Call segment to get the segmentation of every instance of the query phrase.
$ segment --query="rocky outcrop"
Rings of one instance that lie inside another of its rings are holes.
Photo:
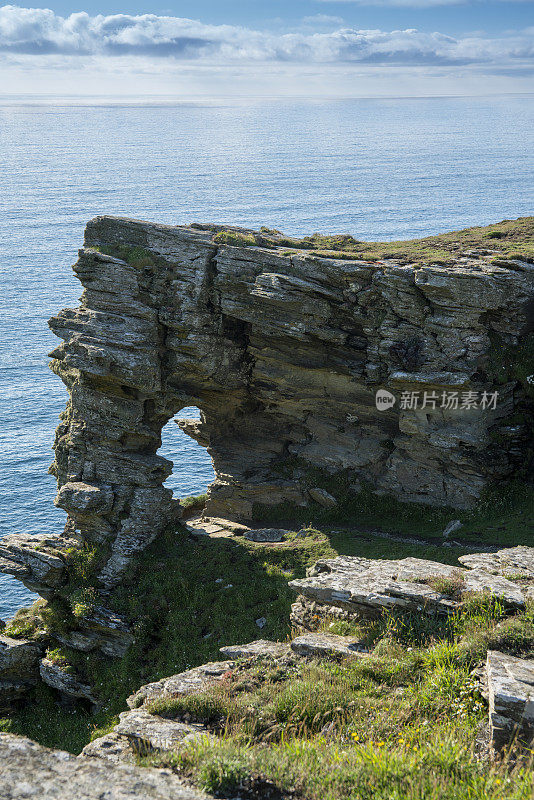
[[[206,795],[186,785],[168,770],[159,770],[91,758],[78,758],[62,751],[55,751],[42,747],[29,739],[8,734],[0,734],[0,795],[3,800],[16,800],[33,797],[43,800],[101,800],[106,797],[112,800],[132,800],[140,798],[144,800],[206,800]]]
[[[479,569],[492,574],[505,576],[513,580],[534,580],[534,548],[526,546],[518,546],[513,548],[507,548],[491,553],[477,553],[465,555],[459,558],[460,563],[470,568]]]
[[[287,530],[272,528],[262,528],[258,529],[249,529],[244,534],[244,538],[254,542],[265,543],[273,543],[280,542],[284,539],[288,532]]]
[[[0,540],[0,572],[12,575],[23,583],[30,590],[37,593],[46,598],[53,596],[54,592],[67,581],[68,573],[68,551],[79,546],[79,542],[64,536],[58,536],[18,534],[11,534]]]
[[[83,700],[88,702],[94,707],[98,707],[98,703],[93,694],[91,686],[83,682],[72,667],[58,663],[48,658],[43,658],[40,663],[39,668],[40,675],[43,681],[49,686],[57,691],[61,697],[68,701],[77,700]]]
[[[325,632],[312,632],[294,638],[291,643],[291,649],[299,655],[303,656],[327,658],[344,657],[365,655],[367,650],[358,639],[348,636],[343,636]]]
[[[53,636],[61,643],[83,652],[98,650],[111,657],[122,657],[133,641],[133,635],[125,619],[111,610],[101,606],[97,606],[90,612],[77,618],[76,623],[77,627],[73,629],[53,632]]]
[[[132,710],[124,712],[119,715],[120,722],[114,728],[115,734],[128,740],[134,751],[139,755],[146,755],[153,750],[172,750],[179,746],[188,744],[208,735],[203,725],[188,724],[166,719],[143,710]]]
[[[510,609],[523,609],[534,588],[534,576],[516,583],[496,573],[477,568],[478,564],[493,562],[493,554],[461,557],[462,562],[472,558],[475,568],[467,569],[416,558],[407,558],[400,560],[372,560],[360,557],[342,556],[332,559],[321,559],[308,570],[308,577],[291,581],[289,585],[300,595],[292,610],[291,620],[296,627],[314,630],[326,617],[351,618],[374,618],[386,610],[402,612],[406,611],[428,614],[450,614],[459,610],[465,598],[475,594],[488,594],[499,599]],[[500,551],[500,558],[506,563],[506,551]],[[531,558],[533,548],[523,548]]]
[[[211,662],[170,677],[143,686],[127,699],[128,706],[132,709],[136,709],[148,705],[156,700],[194,693],[208,685],[222,679],[235,665],[234,661]]]
[[[506,747],[513,744],[530,747],[534,744],[534,661],[515,657],[496,651],[489,651],[487,658],[486,668],[490,723],[490,743],[494,754],[499,754]]]
[[[255,515],[280,505],[307,507],[323,515],[339,506],[336,486],[392,495],[403,500],[470,508],[490,481],[513,474],[532,446],[532,394],[515,362],[517,349],[533,329],[534,266],[517,258],[497,261],[485,250],[461,256],[451,265],[410,262],[408,258],[367,260],[344,252],[317,253],[312,242],[289,242],[275,232],[268,235],[207,225],[169,226],[101,216],[89,223],[74,271],[84,287],[79,309],[61,311],[49,324],[62,342],[52,353],[51,367],[65,383],[70,396],[55,437],[56,505],[67,513],[65,532],[59,537],[13,534],[0,542],[0,568],[71,615],[52,635],[64,644],[87,653],[97,649],[109,656],[122,657],[133,639],[127,624],[107,609],[107,595],[120,581],[133,557],[180,517],[180,505],[163,485],[173,465],[158,454],[162,428],[171,419],[210,452],[216,477],[208,492],[204,523],[188,526],[193,535],[226,536],[240,533],[253,540],[276,541],[287,534],[281,529],[253,527]],[[304,622],[325,606],[339,616],[389,607],[454,611],[458,603],[424,582],[426,575],[376,566],[347,573],[337,567],[293,585],[301,594],[299,617]],[[501,569],[462,572],[468,591],[488,589],[516,607],[525,601],[524,584],[510,582]],[[179,418],[180,409],[196,404],[201,410],[200,421]],[[80,585],[90,589],[88,601],[75,599]],[[498,396],[493,404],[489,398],[498,380]]]
[[[259,639],[243,645],[225,646],[220,648],[220,652],[225,656],[232,659],[243,658],[270,658],[281,659],[287,657],[290,653],[290,647],[288,644]]]
[[[52,367],[66,384],[71,397],[56,436],[53,471],[58,481],[57,505],[68,512],[68,533],[100,547],[106,556],[98,577],[101,587],[108,588],[118,581],[133,554],[146,546],[177,514],[177,505],[163,484],[173,465],[157,454],[163,425],[184,407],[195,405],[201,409],[201,422],[178,421],[183,430],[208,448],[217,476],[208,493],[207,514],[246,522],[258,508],[285,503],[317,507],[336,505],[335,493],[307,477],[307,464],[356,484],[363,478],[372,489],[404,500],[470,508],[491,479],[511,474],[524,460],[531,436],[527,423],[508,423],[514,412],[525,413],[531,403],[518,379],[499,368],[499,402],[473,405],[472,398],[494,390],[495,361],[508,347],[510,363],[521,335],[530,330],[529,305],[534,293],[534,269],[519,259],[492,263],[488,251],[460,257],[453,267],[397,260],[367,261],[340,253],[324,258],[304,243],[293,249],[278,235],[258,237],[239,229],[220,242],[221,226],[167,226],[100,216],[87,225],[84,247],[74,269],[84,288],[80,308],[59,313],[49,324],[63,342],[52,354]],[[376,408],[375,392],[382,387],[396,396],[393,406]],[[415,408],[413,393],[419,393],[421,403]]]
[[[160,681],[145,685],[126,701],[131,710],[119,714],[119,723],[108,733],[90,742],[81,753],[82,758],[96,758],[117,763],[131,763],[136,756],[143,756],[155,751],[174,751],[207,737],[211,739],[214,734],[206,725],[164,718],[158,714],[158,703],[197,693],[222,681],[231,681],[240,668],[267,662],[271,666],[293,669],[298,662],[317,658],[332,659],[363,657],[367,654],[354,638],[321,633],[313,633],[296,638],[291,644],[266,640],[257,640],[248,643],[220,648],[222,654],[232,659],[222,662],[211,662]]]
[[[22,639],[14,639],[4,635],[0,635],[0,712],[5,713],[11,711],[16,705],[37,682],[39,677],[39,660],[41,653],[41,649],[38,644]]]

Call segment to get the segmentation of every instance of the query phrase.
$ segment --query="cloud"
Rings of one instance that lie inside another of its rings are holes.
[[[457,65],[477,63],[512,62],[531,58],[534,51],[532,32],[526,32],[494,38],[479,36],[456,38],[439,32],[429,33],[413,29],[389,31],[356,29],[343,27],[327,32],[276,33],[229,25],[208,25],[192,19],[150,14],[136,15],[119,14],[90,16],[87,12],[78,12],[64,18],[47,9],[29,9],[9,5],[0,8],[0,53],[37,56],[47,55],[117,57],[122,56],[143,57],[223,64],[262,62],[309,64]]]

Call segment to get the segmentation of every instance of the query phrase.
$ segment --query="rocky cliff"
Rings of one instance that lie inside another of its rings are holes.
[[[97,217],[86,226],[85,244],[73,269],[84,287],[80,308],[63,311],[49,322],[63,342],[52,354],[52,367],[67,385],[70,398],[56,435],[54,471],[58,481],[57,504],[68,513],[67,534],[109,550],[99,580],[103,586],[115,584],[132,553],[144,548],[176,513],[170,491],[162,486],[173,465],[157,454],[162,427],[188,405],[201,408],[201,422],[178,421],[184,431],[208,448],[217,476],[208,493],[207,514],[234,520],[250,520],[258,508],[285,503],[301,505],[333,501],[305,479],[308,465],[352,481],[356,492],[363,482],[374,491],[409,501],[469,509],[489,483],[526,467],[532,445],[532,396],[526,377],[534,368],[524,353],[533,341],[534,266],[521,255],[499,252],[497,233],[484,248],[449,247],[448,260],[420,248],[398,255],[360,252],[334,240],[334,250],[317,250],[317,240],[288,240],[274,230],[262,234],[210,225],[167,226],[110,217]],[[377,408],[376,391],[386,390],[385,403]]]

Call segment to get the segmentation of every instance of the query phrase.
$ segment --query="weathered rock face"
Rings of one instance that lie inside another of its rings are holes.
[[[91,687],[85,684],[69,669],[47,658],[43,658],[40,663],[39,669],[42,680],[49,686],[59,692],[59,694],[69,701],[74,700],[84,700],[90,703],[94,706],[97,704],[93,696]]]
[[[473,559],[473,569],[465,569],[423,559],[409,558],[397,560],[368,559],[360,557],[342,556],[332,559],[320,559],[309,570],[306,578],[292,580],[288,585],[300,594],[292,609],[291,620],[295,626],[307,630],[314,630],[326,617],[351,618],[371,618],[379,616],[386,610],[400,612],[416,612],[430,615],[454,613],[461,608],[464,598],[474,594],[487,594],[500,599],[508,609],[523,609],[534,585],[534,574],[518,583],[479,567],[479,563],[493,563],[492,556],[499,556],[503,563],[508,563],[508,558],[518,564],[517,550],[522,550],[526,565],[531,562],[534,548],[523,547],[500,551],[496,554],[480,554],[480,558],[467,556],[461,558],[464,564]]]
[[[145,685],[127,699],[128,706],[133,710],[142,706],[163,698],[170,698],[186,694],[195,693],[211,683],[222,679],[225,674],[235,666],[234,661],[227,660],[222,662],[211,662],[170,677]]]
[[[315,503],[321,487],[307,486],[300,471],[292,467],[295,458],[334,473],[348,471],[355,482],[362,477],[377,490],[407,500],[469,508],[491,478],[512,473],[527,447],[523,427],[505,425],[518,400],[516,383],[502,383],[497,408],[462,408],[462,392],[491,390],[491,337],[512,348],[528,325],[529,303],[534,294],[534,267],[518,260],[498,267],[481,256],[461,259],[455,268],[323,258],[301,251],[288,254],[283,248],[239,247],[214,243],[215,226],[173,227],[99,216],[87,225],[84,247],[74,269],[84,288],[80,309],[63,311],[49,323],[63,342],[52,354],[52,366],[69,388],[70,399],[57,433],[53,468],[60,489],[55,503],[69,513],[68,531],[94,543],[106,543],[112,552],[99,578],[105,586],[113,585],[135,551],[144,548],[173,517],[176,505],[162,484],[173,466],[157,454],[162,426],[185,406],[198,405],[202,422],[178,421],[183,430],[209,448],[216,474],[207,502],[207,514],[240,521],[252,517],[254,504]],[[460,408],[400,409],[399,401],[387,411],[376,410],[375,391],[381,387],[440,398],[444,392],[460,392]],[[489,434],[499,430],[498,446]]]
[[[504,748],[515,741],[519,744],[525,744],[531,747],[534,741],[534,661],[515,657],[496,651],[489,651],[486,665],[490,723],[490,741],[493,751],[497,754]]]
[[[23,798],[38,797],[44,800],[100,800],[105,797],[115,800],[208,800],[206,795],[187,786],[168,770],[159,770],[131,765],[113,763],[105,759],[79,758],[62,751],[49,750],[26,738],[7,734],[0,734],[0,775],[2,800],[19,800]]]
[[[74,269],[84,288],[81,307],[59,313],[49,324],[63,342],[52,354],[52,366],[69,388],[70,400],[56,435],[54,471],[60,488],[55,502],[69,514],[68,533],[109,548],[110,555],[99,577],[103,587],[117,582],[133,553],[145,547],[176,514],[170,491],[162,486],[173,465],[157,455],[163,425],[184,407],[194,405],[201,409],[201,423],[179,422],[183,430],[208,447],[217,477],[209,491],[207,514],[242,521],[252,517],[255,505],[336,503],[317,486],[307,485],[294,459],[335,473],[347,473],[354,483],[363,478],[377,490],[407,500],[466,508],[473,504],[490,479],[512,473],[526,453],[525,426],[506,422],[524,397],[514,380],[502,383],[496,408],[462,408],[462,392],[493,391],[492,354],[495,346],[513,348],[529,326],[529,304],[534,294],[534,267],[518,260],[499,267],[480,257],[462,258],[455,268],[326,258],[277,248],[231,246],[214,242],[214,226],[173,227],[99,216],[87,225],[84,248]],[[402,392],[426,391],[431,403],[425,408],[375,408],[376,389],[389,388],[399,398]],[[460,408],[440,408],[442,393],[459,392]]]
[[[39,660],[41,653],[41,648],[36,643],[22,639],[14,639],[4,635],[0,635],[0,713],[9,712],[37,681],[39,674]]]
[[[63,536],[49,536],[45,535],[35,536],[24,534],[15,534],[4,537],[0,542],[0,571],[9,574],[22,581],[26,587],[46,598],[52,596],[56,590],[67,581],[67,558],[66,554],[69,549],[77,546],[78,542]]]

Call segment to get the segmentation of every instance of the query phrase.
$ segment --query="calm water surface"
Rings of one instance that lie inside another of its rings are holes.
[[[3,165],[0,175],[0,450],[0,536],[15,532],[50,533],[61,531],[65,514],[53,507],[54,481],[47,474],[55,425],[67,397],[62,383],[47,369],[47,354],[58,342],[47,328],[47,319],[61,308],[76,305],[81,289],[71,270],[87,219],[102,212],[174,224],[201,220],[279,228],[288,233],[349,232],[363,239],[397,239],[434,233],[533,214],[533,97],[482,99],[365,100],[326,102],[221,103],[76,105],[73,101],[39,104],[0,98],[0,149]],[[171,423],[165,428],[162,454],[174,461],[174,472],[168,483],[179,497],[205,490],[213,471],[206,453]],[[6,618],[32,597],[18,582],[0,575],[0,617]]]

